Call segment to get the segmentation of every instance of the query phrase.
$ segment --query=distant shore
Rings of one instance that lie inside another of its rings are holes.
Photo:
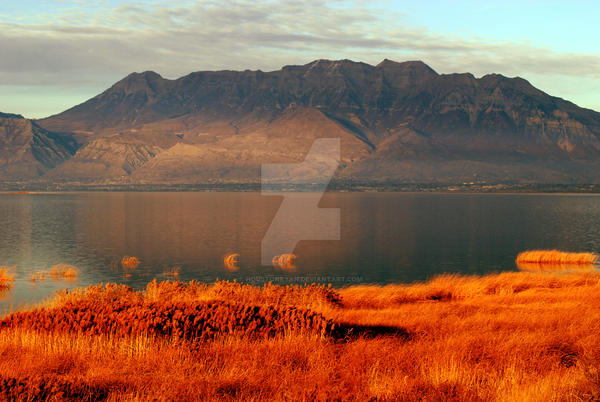
[[[419,193],[589,193],[593,194],[600,193],[600,184],[496,184],[474,183],[440,184],[388,183],[363,183],[331,182],[327,188],[327,192],[396,192]],[[13,182],[9,183],[0,183],[0,192],[9,193],[50,192],[92,191],[139,192],[261,192],[261,184],[253,182],[239,183],[220,182],[195,184],[118,184],[56,183],[28,183]],[[300,192],[320,191],[321,187],[308,183],[297,185],[283,185],[272,187],[273,191]]]

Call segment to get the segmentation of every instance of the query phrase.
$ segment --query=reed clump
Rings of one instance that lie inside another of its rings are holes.
[[[597,269],[597,265],[591,264],[574,264],[552,263],[532,263],[518,262],[517,265],[518,269],[522,271],[535,272],[565,272],[570,271],[585,272],[589,272],[593,271]]]
[[[166,281],[159,282],[155,280],[147,285],[144,296],[153,301],[168,301],[179,302],[215,300],[220,300],[245,304],[285,306],[293,306],[314,309],[327,309],[339,307],[341,303],[341,295],[329,285],[317,284],[303,285],[290,285],[282,286],[269,283],[259,286],[244,284],[234,281],[217,281],[213,284],[207,284],[195,281],[188,282]]]
[[[239,268],[240,254],[236,253],[232,253],[225,256],[223,262],[226,269],[230,272],[235,272],[239,270]]]
[[[68,280],[75,280],[79,275],[79,269],[73,265],[65,264],[57,264],[50,268],[49,275],[55,278],[60,278]]]
[[[21,328],[29,330],[56,332],[75,332],[89,335],[108,334],[118,336],[135,336],[144,335],[162,337],[171,337],[193,341],[210,339],[221,335],[234,335],[253,338],[268,337],[295,331],[315,333],[324,336],[339,335],[335,324],[321,315],[307,310],[293,307],[279,308],[272,306],[251,306],[240,304],[233,304],[222,301],[189,303],[151,303],[114,300],[110,303],[101,304],[93,301],[67,302],[55,308],[40,308],[25,312],[17,312],[9,315],[0,321],[0,329],[9,328]]]
[[[4,290],[8,289],[12,287],[12,283],[15,281],[14,276],[15,278],[16,267],[8,267],[0,266],[0,290]]]
[[[0,376],[0,396],[1,400],[14,401],[24,400],[29,401],[40,401],[61,399],[74,400],[103,400],[107,398],[110,388],[106,386],[91,385],[84,382],[68,379],[64,379],[57,376],[47,375],[40,375],[29,377],[14,377],[8,376]]]
[[[124,256],[121,261],[121,266],[126,269],[135,269],[140,265],[141,261],[140,259],[134,256]]]
[[[518,255],[516,261],[518,263],[548,264],[571,265],[592,265],[600,262],[600,258],[597,254],[591,253],[579,253],[565,252],[557,250],[534,250],[522,252]]]
[[[273,266],[282,270],[287,271],[291,271],[296,268],[296,264],[297,256],[294,254],[282,254],[273,257],[272,262]]]
[[[28,279],[32,282],[38,282],[43,281],[50,278],[56,281],[59,280],[64,280],[70,282],[76,281],[79,276],[79,269],[72,265],[61,263],[53,266],[48,270],[41,270],[33,272]]]
[[[168,269],[163,272],[163,276],[168,277],[177,277],[179,276],[181,271],[181,267],[180,266],[176,266]]]

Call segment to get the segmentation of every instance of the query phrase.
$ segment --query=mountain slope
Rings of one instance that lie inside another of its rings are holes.
[[[77,145],[73,140],[48,131],[42,128],[35,123],[19,115],[0,113],[0,178],[6,180],[24,180],[36,178],[70,158],[75,153]]]
[[[307,150],[316,137],[342,137],[342,166],[337,174],[339,178],[351,177],[367,181],[435,182],[450,183],[466,181],[583,183],[598,181],[600,154],[600,114],[542,92],[523,79],[492,74],[477,78],[470,74],[439,74],[420,61],[399,63],[385,59],[376,66],[344,60],[336,61],[318,60],[302,66],[286,66],[277,71],[232,71],[196,72],[175,80],[168,80],[153,72],[133,73],[92,99],[58,115],[39,121],[48,130],[72,133],[85,142],[126,143],[144,147],[131,152],[143,156],[128,165],[129,157],[107,161],[99,147],[82,147],[75,159],[98,160],[108,162],[108,168],[94,173],[65,165],[56,174],[91,179],[124,176],[129,182],[194,182],[210,180],[257,180],[260,163],[301,160],[302,150]]]

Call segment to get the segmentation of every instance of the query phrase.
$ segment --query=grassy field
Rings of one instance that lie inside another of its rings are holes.
[[[62,400],[66,398],[94,400],[345,400],[539,400],[599,400],[600,388],[600,273],[594,271],[573,273],[514,272],[480,277],[442,276],[425,283],[409,285],[357,286],[336,290],[321,286],[283,287],[272,285],[260,287],[224,282],[210,284],[170,282],[152,283],[139,293],[120,285],[96,286],[73,292],[62,292],[42,305],[4,317],[0,323],[0,398]]]

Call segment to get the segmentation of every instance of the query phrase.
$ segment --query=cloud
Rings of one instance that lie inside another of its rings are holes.
[[[91,7],[68,3],[59,13],[35,15],[26,20],[0,22],[0,82],[15,85],[84,86],[107,85],[133,71],[154,70],[167,77],[174,78],[197,70],[230,69],[252,69],[273,70],[287,64],[304,64],[316,58],[349,58],[374,64],[385,58],[400,60],[422,59],[439,72],[472,72],[479,76],[493,71],[509,75],[557,75],[600,79],[600,55],[558,53],[526,43],[495,41],[472,37],[466,38],[435,32],[411,25],[405,15],[362,2],[352,3],[315,0],[251,1],[241,0],[211,1],[184,1],[175,6],[163,0],[130,2],[126,5],[112,6],[106,1],[97,1]]]

